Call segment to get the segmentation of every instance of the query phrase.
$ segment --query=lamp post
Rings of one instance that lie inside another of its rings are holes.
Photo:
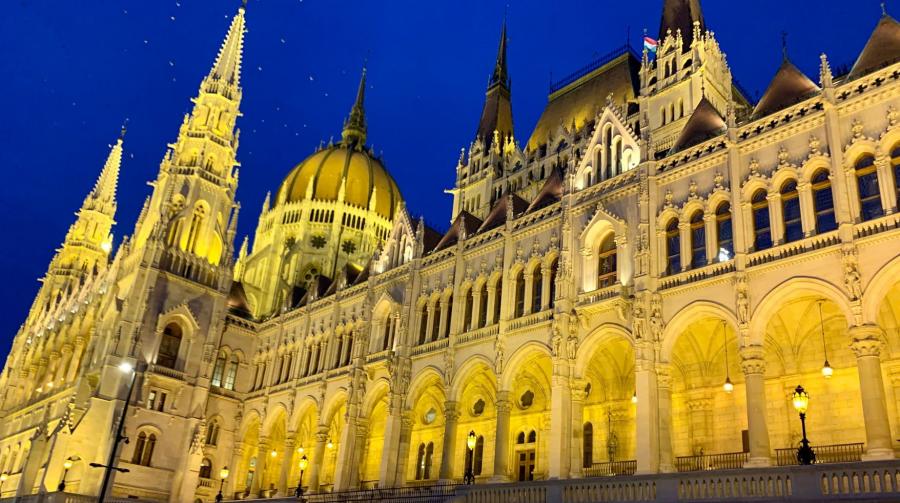
[[[2,497],[2,487],[8,478],[8,473],[4,472],[0,474],[0,497]]]
[[[123,436],[124,425],[130,401],[136,381],[136,370],[128,361],[124,361],[119,365],[118,369],[124,373],[131,372],[131,381],[128,389],[128,393],[125,399],[124,404],[115,435],[107,464],[104,466],[105,470],[102,485],[97,502],[104,503],[106,494],[113,470],[122,471],[128,471],[115,468],[119,443],[123,440],[128,441],[127,437]],[[91,463],[91,466],[103,466],[96,463]]]
[[[802,438],[797,453],[798,462],[802,465],[810,465],[815,462],[815,454],[811,448],[807,438],[805,422],[809,400],[809,396],[802,386],[798,385],[793,394],[792,399],[793,405],[799,414],[802,428]]]
[[[220,487],[215,499],[217,503],[223,501],[223,488],[224,484],[230,473],[230,472],[227,466],[226,466],[221,469],[219,473],[220,477]]]
[[[474,449],[477,442],[477,438],[475,433],[472,429],[468,435],[466,441],[470,456],[469,455],[470,461],[466,468],[464,476],[464,484],[470,485],[475,483],[474,468]]]
[[[298,500],[302,500],[303,496],[303,490],[302,485],[303,477],[305,470],[308,466],[308,459],[306,455],[303,455],[299,461],[300,475],[297,488],[295,494]]]
[[[65,460],[63,464],[64,473],[60,482],[58,486],[58,492],[65,492],[67,474],[69,470],[73,465],[73,461],[71,457]]]

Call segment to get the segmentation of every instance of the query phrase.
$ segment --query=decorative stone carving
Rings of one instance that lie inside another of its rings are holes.
[[[898,121],[900,121],[900,113],[893,105],[888,108],[887,116],[889,127],[893,127],[897,125]]]
[[[809,147],[809,158],[820,154],[821,142],[815,135],[810,136],[808,145]]]
[[[738,320],[741,325],[745,325],[749,323],[750,315],[750,309],[749,286],[746,274],[741,274],[736,277],[735,284],[736,307],[737,309]]]
[[[847,245],[842,248],[842,261],[844,277],[844,282],[850,299],[854,301],[860,300],[862,296],[861,281],[858,260],[858,253],[856,249],[853,245]]]

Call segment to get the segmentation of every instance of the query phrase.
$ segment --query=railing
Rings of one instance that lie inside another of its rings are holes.
[[[677,472],[689,472],[709,470],[715,470],[738,469],[742,468],[749,459],[749,453],[745,452],[732,452],[734,453],[707,454],[677,457],[675,464]]]
[[[577,305],[582,306],[593,304],[615,297],[621,293],[622,289],[621,285],[615,283],[615,285],[580,294],[577,300]]]
[[[168,377],[178,380],[184,380],[184,373],[170,368],[154,364],[148,366],[147,372]]]
[[[584,476],[589,477],[619,476],[621,475],[634,475],[637,465],[636,460],[625,460],[619,461],[593,463],[591,467],[584,469]]]
[[[411,352],[411,356],[416,356],[432,352],[437,350],[444,349],[448,346],[449,342],[449,338],[443,338],[413,347]]]
[[[628,43],[597,59],[585,66],[551,84],[550,89],[550,93],[552,94],[560,90],[573,83],[579,79],[609,63],[622,55],[630,53],[634,57],[639,60],[640,58],[631,47]]]
[[[531,326],[549,320],[552,315],[552,310],[549,309],[514,319],[509,321],[508,324],[507,329],[511,331]]]
[[[213,486],[213,482],[211,479],[205,478],[200,478],[199,481],[198,486],[201,487],[208,488],[212,488]]]
[[[377,501],[385,503],[402,502],[443,503],[455,497],[457,485],[448,484],[439,484],[435,485],[396,488],[347,491],[328,493],[309,494],[305,498],[308,503],[366,502]]]
[[[496,322],[495,324],[454,335],[454,346],[476,342],[496,336],[499,332],[499,326]]]
[[[826,464],[852,462],[856,462],[861,460],[863,452],[863,443],[850,443],[846,444],[821,445],[813,447],[817,464]],[[787,466],[798,465],[797,454],[797,448],[782,448],[776,450],[776,462],[777,466]]]

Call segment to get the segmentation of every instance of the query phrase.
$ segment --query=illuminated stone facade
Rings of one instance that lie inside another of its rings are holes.
[[[123,146],[120,138],[51,266],[0,378],[0,471],[9,473],[3,496],[53,490],[65,475],[69,493],[98,494],[102,474],[86,464],[106,462],[132,374],[118,369],[124,361],[138,369],[118,464],[131,472],[116,477],[113,494],[154,500],[211,502],[219,488],[219,469],[231,469],[223,490],[228,497],[290,495],[300,480],[299,458],[310,460],[302,482],[311,492],[460,481],[469,465],[480,482],[766,466],[792,462],[800,432],[790,395],[800,383],[811,393],[807,430],[822,460],[894,459],[900,433],[900,69],[900,25],[885,14],[850,72],[837,77],[823,54],[816,85],[786,59],[760,102],[753,106],[741,95],[714,35],[707,30],[697,1],[668,0],[665,4],[658,55],[617,51],[556,86],[532,135],[523,147],[513,136],[505,30],[475,141],[459,158],[451,228],[442,235],[410,216],[390,174],[365,145],[364,80],[339,143],[323,147],[295,168],[263,209],[252,245],[235,251],[239,83],[245,11],[236,15],[217,59],[166,157],[131,238],[110,249],[116,182]],[[476,436],[473,453],[465,445],[470,431]]]

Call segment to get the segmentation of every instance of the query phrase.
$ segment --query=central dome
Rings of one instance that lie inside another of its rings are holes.
[[[342,143],[330,146],[316,152],[293,168],[279,188],[276,199],[276,204],[298,202],[308,198],[318,201],[332,201],[336,202],[341,200],[341,187],[344,187],[343,202],[363,208],[368,208],[374,192],[375,200],[372,210],[385,219],[392,220],[395,210],[401,199],[400,193],[396,183],[379,160],[366,151],[355,146]]]

